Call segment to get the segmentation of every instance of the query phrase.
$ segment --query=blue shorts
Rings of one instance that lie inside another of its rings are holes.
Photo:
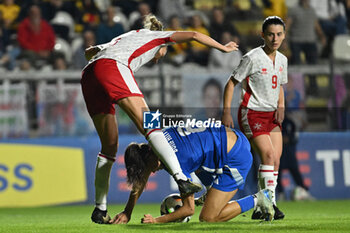
[[[245,181],[252,164],[252,156],[250,148],[250,144],[246,137],[244,136],[242,132],[234,130],[237,136],[237,140],[234,146],[227,155],[227,162],[223,169],[220,169],[214,173],[210,173],[206,171],[201,169],[197,175],[201,182],[206,186],[212,185],[213,188],[226,192],[230,192],[236,190],[237,188],[241,190],[244,188]]]

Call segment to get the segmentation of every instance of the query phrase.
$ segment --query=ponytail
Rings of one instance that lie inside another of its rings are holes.
[[[148,180],[145,180],[144,173],[147,168],[147,161],[149,160],[151,153],[151,147],[147,144],[144,143],[140,144],[134,143],[130,143],[126,149],[125,152],[124,159],[125,165],[127,172],[127,183],[136,187],[141,187]]]
[[[163,26],[162,22],[157,19],[157,17],[151,14],[149,14],[145,16],[143,24],[144,24],[144,28],[153,31],[163,31]]]

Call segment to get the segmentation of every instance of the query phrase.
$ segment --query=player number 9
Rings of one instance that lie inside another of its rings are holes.
[[[274,75],[272,77],[272,88],[275,89],[277,88],[277,77],[278,76]]]

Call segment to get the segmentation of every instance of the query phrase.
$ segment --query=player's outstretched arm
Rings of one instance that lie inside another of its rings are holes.
[[[192,216],[194,214],[195,206],[194,200],[194,196],[193,194],[186,197],[182,197],[183,204],[180,208],[173,212],[169,214],[163,215],[159,217],[155,218],[151,215],[149,214],[145,214],[143,219],[142,217],[141,221],[143,223],[161,223],[174,222],[178,220],[182,220],[188,216]]]
[[[223,97],[223,106],[222,123],[224,125],[227,127],[234,127],[233,119],[231,113],[231,106],[234,89],[234,88],[237,83],[237,81],[232,77],[230,77],[227,82],[225,86]]]
[[[172,34],[171,39],[177,43],[181,43],[191,41],[196,41],[200,43],[219,50],[226,53],[238,50],[238,45],[234,42],[230,42],[225,45],[223,45],[216,41],[210,37],[199,32],[191,31],[187,32],[183,31],[179,31]]]
[[[138,186],[133,185],[132,190],[129,195],[128,201],[123,211],[119,213],[111,220],[110,219],[110,224],[125,224],[129,222],[130,221],[133,210],[136,204],[138,199],[141,195],[147,183],[149,177],[151,173],[151,171],[147,171],[147,174],[144,174],[144,182],[142,185]]]
[[[126,213],[124,211],[119,213],[111,220],[110,219],[110,224],[127,224],[130,220],[130,216],[126,215],[128,214]]]

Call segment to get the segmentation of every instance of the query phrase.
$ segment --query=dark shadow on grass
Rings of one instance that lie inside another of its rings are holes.
[[[155,224],[128,224],[126,227],[135,230],[155,231],[174,232],[209,232],[231,231],[238,231],[242,230],[246,231],[248,227],[252,232],[261,230],[263,229],[268,230],[268,228],[272,232],[285,232],[286,230],[291,231],[299,232],[310,231],[314,230],[314,226],[300,226],[296,225],[292,226],[283,224],[282,225],[273,223],[253,221],[251,222],[230,221],[232,222],[216,223],[206,223],[204,224],[199,222],[193,223],[177,223]]]

